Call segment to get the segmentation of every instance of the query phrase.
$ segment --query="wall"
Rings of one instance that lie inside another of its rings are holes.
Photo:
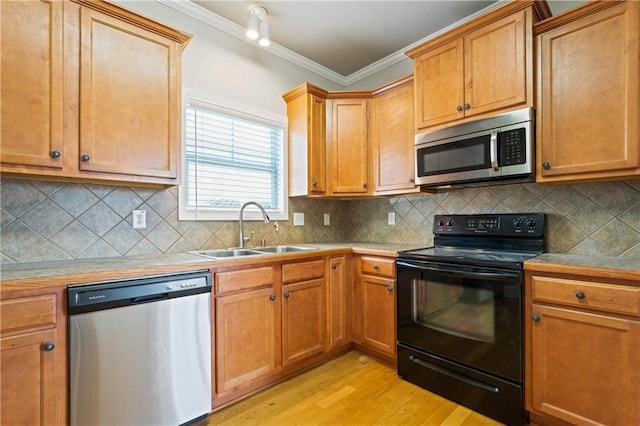
[[[632,257],[640,258],[640,181],[548,186],[528,184],[462,189],[431,195],[427,194],[343,201],[316,199],[290,199],[289,213],[300,212],[305,213],[305,226],[292,226],[292,220],[279,222],[277,232],[273,222],[267,225],[259,221],[245,222],[245,236],[254,232],[251,244],[258,244],[261,238],[268,244],[345,241],[404,243],[426,246],[432,243],[433,215],[442,213],[543,212],[547,214],[548,251],[552,252]],[[237,246],[238,221],[222,222],[177,221],[177,192],[175,188],[163,190],[83,184],[58,183],[5,179],[0,182],[1,212],[0,219],[1,259],[2,263],[176,252]],[[134,208],[147,210],[147,229],[134,230],[131,225],[131,212]],[[387,212],[396,212],[396,226],[387,225]],[[323,226],[323,213],[331,214],[331,226]]]
[[[540,186],[535,184],[459,190],[435,195],[421,195],[346,201],[290,199],[289,212],[305,212],[305,227],[293,227],[290,221],[281,221],[277,232],[272,224],[245,222],[245,236],[254,231],[253,243],[264,237],[268,244],[312,242],[345,241],[410,243],[425,246],[431,243],[431,223],[434,213],[541,211],[549,214],[549,251],[624,256],[640,256],[640,187],[638,181],[580,185]],[[178,222],[177,217],[177,192],[175,188],[169,190],[1,179],[0,184],[0,261],[4,263],[186,251],[237,245],[237,222]],[[265,50],[226,34],[155,1],[118,1],[124,6],[194,35],[183,55],[183,83],[186,90],[231,107],[248,107],[268,115],[286,115],[286,105],[280,96],[305,80],[329,90],[341,90],[335,83],[272,55]],[[408,59],[354,84],[351,89],[370,89],[410,73],[412,68]],[[133,209],[147,210],[148,229],[132,230],[130,214]],[[388,211],[397,212],[397,225],[389,226],[386,221]],[[322,226],[322,213],[331,213],[331,226]]]

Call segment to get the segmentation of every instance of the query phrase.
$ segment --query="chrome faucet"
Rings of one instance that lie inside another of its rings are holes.
[[[239,248],[244,248],[244,244],[245,240],[243,233],[243,213],[245,208],[249,205],[253,205],[259,208],[263,215],[263,219],[265,224],[269,223],[270,218],[262,206],[255,202],[249,201],[242,205],[240,209],[239,216]]]

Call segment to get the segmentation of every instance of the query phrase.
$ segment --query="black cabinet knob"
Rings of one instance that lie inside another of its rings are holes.
[[[469,103],[465,103],[464,105],[464,109],[467,110],[468,110],[472,107],[471,106]]]
[[[392,292],[393,290],[393,286],[388,286],[387,288],[388,292]]]
[[[362,185],[363,188],[367,188],[368,187],[368,183],[366,182],[365,181]]]
[[[536,322],[539,322],[540,320],[540,316],[537,314],[533,314],[532,316],[532,320]]]
[[[275,301],[276,300],[276,296],[274,295],[270,295],[269,298],[271,301]]]
[[[409,179],[410,184],[411,183],[415,183],[415,177],[414,179],[413,177]]]
[[[551,168],[551,166],[549,162],[543,162],[542,165],[543,169],[547,170]]]
[[[579,299],[584,299],[586,296],[584,292],[580,291],[576,292],[575,296]]]
[[[314,187],[314,188],[318,186],[318,185],[317,181],[313,181],[312,183],[312,187]]]
[[[289,292],[285,292],[284,294],[284,298],[288,299],[290,296]]]
[[[337,265],[336,264],[332,264],[331,266],[332,267],[330,268],[335,270],[337,267]]]
[[[81,160],[82,162],[86,162],[90,161],[90,156],[86,154],[85,154],[81,156]]]
[[[461,105],[457,105],[459,106],[456,106],[456,111],[458,111],[458,112],[462,111],[463,107]]]
[[[55,344],[50,342],[47,342],[43,344],[43,350],[47,352],[51,352],[55,347]]]
[[[59,158],[61,157],[61,153],[59,151],[55,151],[55,150],[50,153],[51,158]]]

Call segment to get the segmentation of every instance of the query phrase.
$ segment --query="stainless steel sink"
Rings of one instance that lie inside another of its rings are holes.
[[[315,248],[307,247],[290,246],[286,245],[282,245],[278,246],[262,247],[253,249],[253,250],[258,251],[265,253],[279,253],[300,252],[305,251],[316,250]]]
[[[246,249],[223,249],[199,251],[193,251],[191,253],[210,258],[225,258],[247,256],[264,255],[268,254],[285,253],[298,252],[316,250],[315,248],[283,245],[279,246],[275,246]]]
[[[219,249],[221,250],[216,250],[196,251],[192,253],[211,258],[224,258],[245,256],[258,255],[263,255],[264,253],[253,250],[245,249]]]

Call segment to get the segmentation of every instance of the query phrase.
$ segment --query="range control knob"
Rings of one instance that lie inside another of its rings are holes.
[[[526,226],[530,229],[534,229],[536,227],[537,223],[535,219],[528,219],[526,222]]]
[[[443,219],[439,219],[438,224],[440,226],[444,226],[445,224],[445,220]]]
[[[446,225],[448,226],[452,226],[454,223],[453,219],[448,219]]]
[[[518,229],[523,227],[524,223],[524,221],[520,218],[518,218],[513,220],[513,224],[514,228]]]

